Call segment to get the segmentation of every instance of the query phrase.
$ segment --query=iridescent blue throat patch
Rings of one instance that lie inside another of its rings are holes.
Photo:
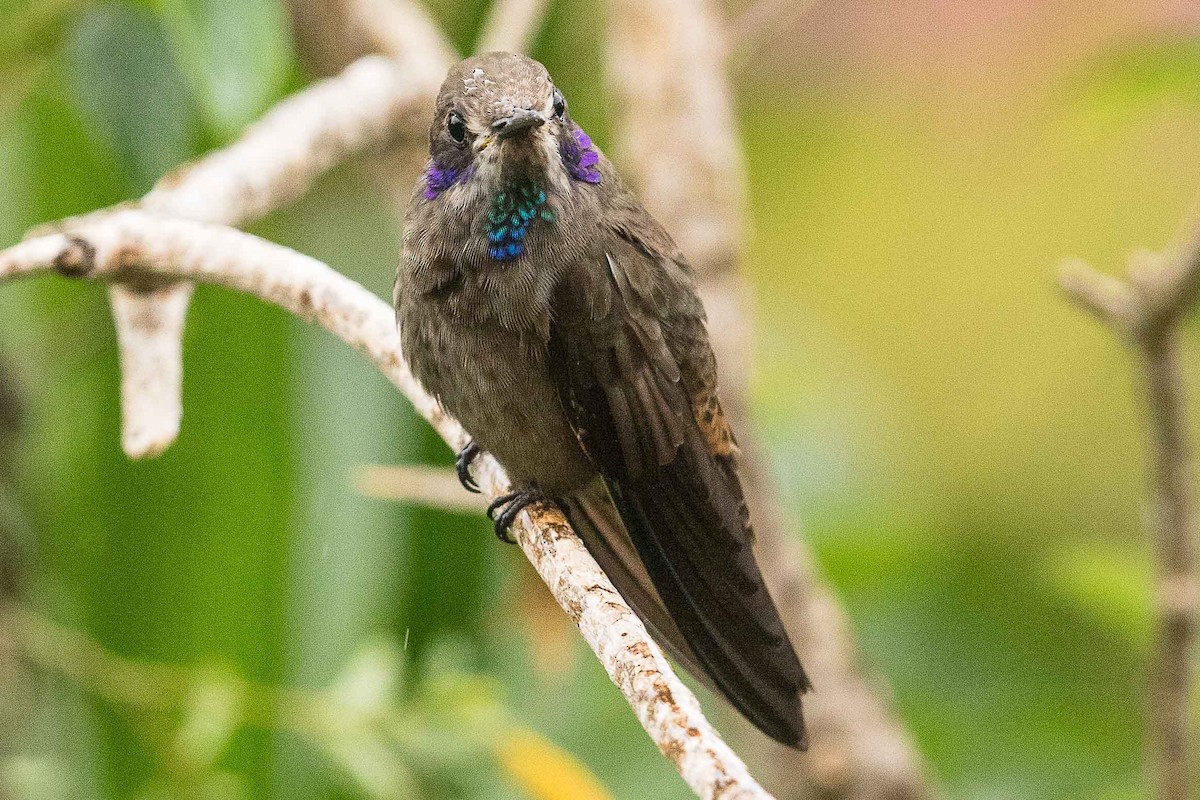
[[[536,218],[552,224],[556,219],[555,213],[545,206],[547,193],[533,181],[521,184],[510,185],[493,196],[491,207],[486,219],[486,233],[489,245],[488,253],[494,260],[505,261],[519,257],[525,250],[525,239],[531,224]]]

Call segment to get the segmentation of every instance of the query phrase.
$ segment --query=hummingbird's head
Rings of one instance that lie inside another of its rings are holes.
[[[523,253],[526,233],[536,221],[553,222],[555,217],[547,198],[568,195],[576,185],[600,183],[599,156],[588,136],[570,118],[565,97],[554,85],[544,65],[525,56],[503,52],[492,52],[466,59],[452,68],[440,90],[430,131],[430,159],[424,178],[423,197],[430,202],[442,203],[469,214],[489,203],[483,233],[488,237],[488,254],[496,260],[509,260]]]

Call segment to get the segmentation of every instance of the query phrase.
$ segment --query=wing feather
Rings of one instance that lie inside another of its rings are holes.
[[[728,699],[769,735],[793,746],[805,745],[799,694],[810,687],[766,587],[750,546],[752,539],[743,493],[727,453],[713,446],[717,422],[704,393],[715,394],[715,386],[689,379],[689,371],[671,347],[671,333],[680,341],[703,344],[700,359],[710,359],[702,313],[685,265],[677,259],[656,258],[653,252],[614,233],[589,263],[583,264],[565,280],[556,299],[551,361],[562,399],[583,444],[602,475],[656,597],[641,592],[637,601],[643,605],[657,599],[684,642],[682,649]]]

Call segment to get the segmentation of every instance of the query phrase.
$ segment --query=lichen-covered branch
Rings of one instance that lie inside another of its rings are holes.
[[[1155,634],[1149,676],[1147,732],[1148,773],[1158,800],[1184,800],[1194,796],[1195,756],[1194,712],[1197,635],[1200,631],[1200,574],[1197,569],[1197,533],[1194,448],[1190,434],[1187,391],[1182,360],[1182,318],[1194,306],[1200,286],[1200,229],[1198,225],[1186,245],[1172,258],[1160,258],[1144,254],[1131,265],[1127,282],[1101,274],[1080,262],[1070,262],[1061,273],[1060,284],[1077,303],[1091,312],[1137,352],[1141,368],[1148,429],[1151,497],[1154,509],[1151,530],[1156,563]]]
[[[355,282],[307,256],[231,228],[155,216],[132,208],[81,219],[61,232],[35,237],[0,253],[0,281],[52,271],[66,276],[117,284],[199,281],[250,294],[323,327],[365,355],[406,397],[452,448],[460,448],[468,435],[414,379],[402,356],[392,308]],[[727,800],[769,797],[707,722],[694,696],[679,680],[661,652],[556,508],[540,507],[521,514],[515,527],[519,544],[560,605],[569,614],[660,750],[670,759],[698,797]],[[494,460],[485,456],[477,462],[476,477],[486,494],[494,499],[508,487],[507,476]]]
[[[843,609],[824,584],[802,540],[789,531],[747,418],[753,323],[738,270],[744,237],[747,182],[724,57],[726,30],[706,0],[610,0],[608,72],[620,113],[616,130],[617,159],[637,184],[650,211],[670,230],[697,270],[720,370],[722,400],[743,445],[742,466],[758,537],[756,548],[764,576],[816,690],[804,699],[812,746],[804,756],[767,740],[747,725],[742,725],[742,738],[769,755],[761,774],[781,800],[819,797],[914,800],[934,795],[922,760],[903,725],[891,709],[885,682],[864,667]],[[767,18],[781,10],[776,3],[760,3],[754,13]]]

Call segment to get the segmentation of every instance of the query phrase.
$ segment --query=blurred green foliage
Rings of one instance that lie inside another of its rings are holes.
[[[908,80],[776,85],[751,74],[740,91],[755,232],[747,261],[760,319],[755,408],[791,507],[848,608],[869,660],[893,683],[898,706],[952,797],[1121,798],[1140,795],[1141,679],[1147,645],[1149,568],[1141,531],[1139,441],[1129,362],[1104,332],[1056,295],[1051,268],[1068,254],[1115,266],[1132,247],[1166,245],[1193,192],[1200,161],[1200,58],[1194,41],[1159,41],[1120,47],[1080,69],[1049,64],[1005,97],[986,86],[944,88]],[[378,374],[331,338],[244,297],[201,287],[186,332],[185,424],[179,443],[154,462],[130,464],[118,450],[116,347],[102,290],[48,279],[0,290],[0,347],[13,362],[31,415],[17,466],[17,514],[6,514],[34,567],[27,602],[131,662],[185,667],[193,690],[176,716],[146,716],[51,674],[23,746],[6,761],[3,778],[17,797],[361,798],[404,787],[432,798],[529,796],[480,737],[512,724],[535,730],[581,759],[616,797],[687,797],[593,660],[578,653],[548,672],[537,665],[538,637],[523,621],[520,554],[497,545],[483,520],[364,500],[350,489],[350,472],[360,464],[414,459],[448,465],[450,457]],[[270,0],[0,0],[0,246],[16,241],[29,226],[138,196],[171,166],[221,144],[305,78],[294,58],[284,7]],[[386,296],[399,243],[391,211],[349,170],[330,174],[311,195],[254,231],[314,255]],[[571,98],[573,111],[603,143],[607,105],[599,84],[601,15],[594,3],[555,2],[538,50]],[[323,750],[282,723],[240,726],[233,686],[247,682],[336,695],[344,708],[387,709],[389,732],[369,741],[349,722]],[[466,51],[487,4],[442,2],[433,9]]]

